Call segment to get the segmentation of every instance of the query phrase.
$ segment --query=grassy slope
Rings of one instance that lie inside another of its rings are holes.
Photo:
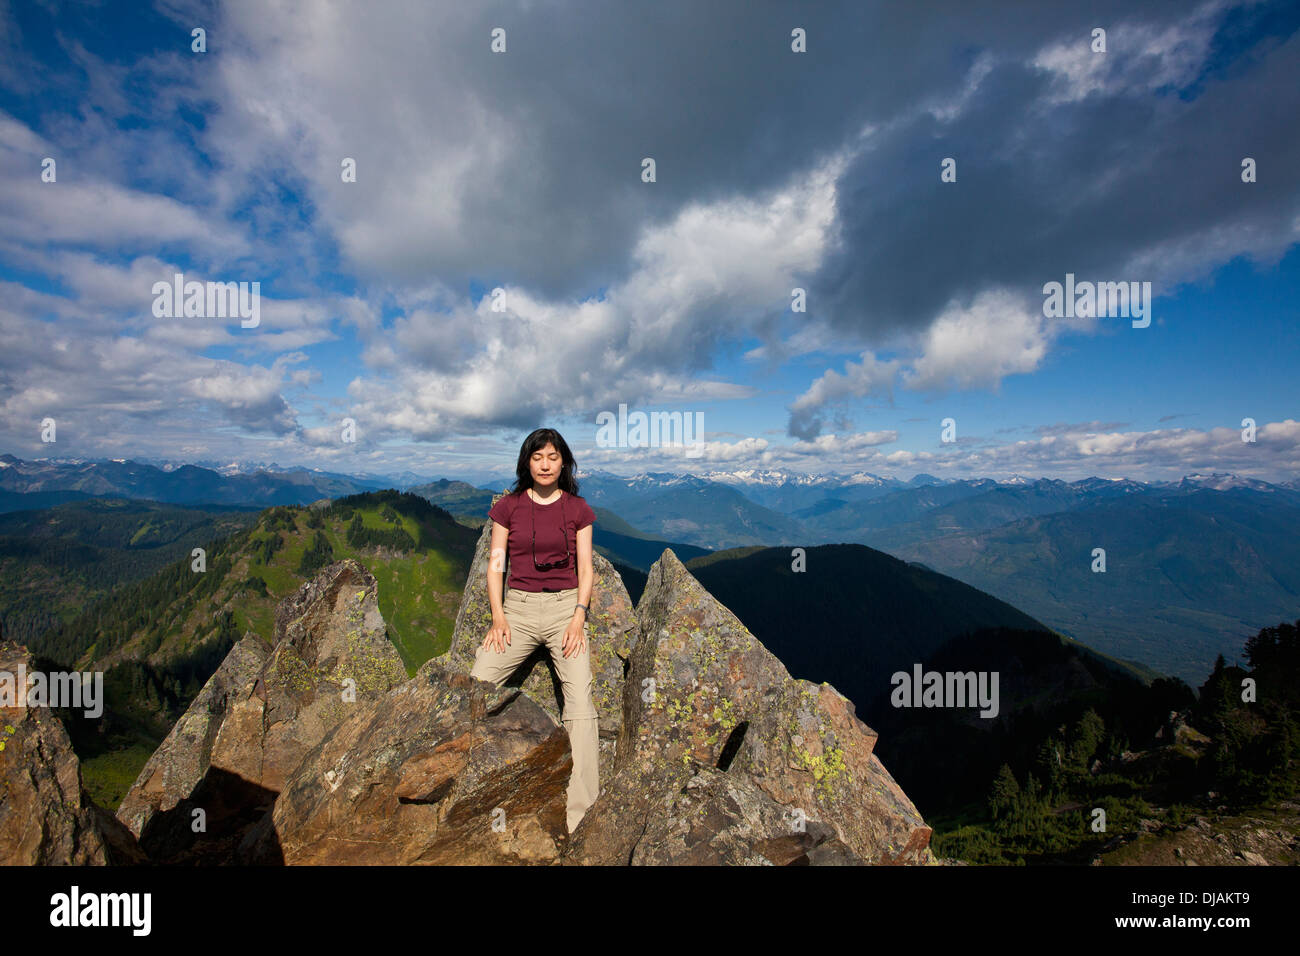
[[[422,662],[447,651],[464,582],[466,561],[437,551],[398,553],[382,549],[356,549],[347,544],[344,522],[327,517],[323,531],[334,550],[334,561],[352,558],[368,568],[377,578],[379,605],[392,639],[412,677]],[[162,660],[179,656],[197,645],[204,623],[221,610],[232,610],[240,633],[252,630],[270,644],[276,604],[297,590],[307,578],[296,570],[314,535],[299,512],[293,530],[255,528],[235,554],[232,568],[212,598],[171,621],[157,650],[148,656]],[[382,530],[394,526],[381,518],[380,507],[357,509],[365,526]],[[126,656],[137,656],[148,635],[143,629],[121,651]],[[279,537],[282,546],[264,563],[259,548],[271,536]],[[257,578],[266,584],[267,595],[254,594],[242,585],[248,578]],[[419,532],[415,519],[399,514],[400,525],[417,541]]]

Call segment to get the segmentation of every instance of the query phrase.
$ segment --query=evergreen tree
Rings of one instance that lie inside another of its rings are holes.
[[[309,547],[304,550],[298,569],[299,574],[311,575],[334,560],[334,554],[331,544],[322,531],[316,531]]]
[[[988,799],[988,804],[991,815],[996,820],[999,816],[1012,810],[1020,796],[1021,792],[1019,785],[1008,764],[1003,762],[992,784]]]
[[[1103,719],[1090,707],[1074,726],[1070,735],[1070,742],[1067,750],[1065,762],[1068,769],[1076,774],[1086,774],[1093,758],[1105,737],[1105,725]]]
[[[1060,790],[1064,773],[1063,758],[1064,744],[1055,737],[1049,737],[1039,745],[1035,755],[1034,767],[1042,776],[1044,781],[1042,789],[1044,799],[1051,800]]]

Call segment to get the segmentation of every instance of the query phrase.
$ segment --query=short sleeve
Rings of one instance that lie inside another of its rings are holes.
[[[580,503],[579,512],[576,521],[575,530],[579,530],[595,523],[595,516],[594,511],[584,499],[579,499]]]
[[[488,515],[490,519],[497,524],[508,528],[510,524],[510,515],[512,510],[509,506],[510,495],[503,495],[491,508]]]

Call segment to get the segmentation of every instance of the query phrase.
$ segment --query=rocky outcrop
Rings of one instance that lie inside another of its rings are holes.
[[[855,854],[868,863],[931,863],[928,826],[873,753],[876,733],[855,717],[853,704],[828,685],[793,679],[782,664],[666,550],[652,569],[637,612],[640,637],[631,659],[614,777],[576,832],[568,854],[579,862],[608,864],[635,859],[645,825],[655,825],[665,796],[682,790],[701,769],[713,768],[752,782],[773,804],[784,809],[782,836],[789,836],[795,821],[823,823]]]
[[[118,808],[116,817],[138,836],[157,813],[170,811],[194,792],[209,770],[213,746],[227,716],[248,687],[256,680],[269,654],[267,646],[251,632],[235,645],[146,764]]]
[[[566,832],[565,796],[572,759],[560,712],[562,696],[544,657],[501,689],[467,675],[490,622],[485,582],[488,532],[486,528],[460,606],[451,650],[400,681],[374,598],[374,580],[354,561],[332,565],[280,606],[270,652],[250,637],[237,646],[142,773],[121,811],[154,859],[167,862],[350,863],[850,865],[868,863],[931,863],[928,827],[873,753],[875,735],[831,686],[798,680],[666,550],[652,569],[644,596],[635,610],[613,568],[598,555],[589,634],[595,665],[602,740],[601,795],[572,836]],[[210,824],[206,836],[195,839],[188,822],[200,808]],[[344,677],[355,677],[356,699],[343,702]]]
[[[1117,866],[1295,866],[1300,863],[1300,804],[1293,799],[1282,799],[1269,808],[1254,808],[1237,813],[1209,812],[1209,816],[1198,814],[1185,824],[1174,825],[1151,819],[1141,820],[1137,832],[1119,835],[1108,840],[1091,860],[1092,865]]]
[[[839,839],[834,828],[775,802],[747,776],[697,764],[681,786],[655,786],[643,794],[634,793],[622,785],[630,777],[620,775],[582,821],[561,863],[572,865],[599,864],[616,865],[862,865],[865,861]]]
[[[276,803],[271,826],[247,852],[250,863],[279,858],[289,864],[425,864],[548,863],[557,859],[566,830],[564,794],[572,765],[566,731],[518,688],[501,688],[446,669],[435,659],[423,665],[416,677],[356,714],[310,752]]]
[[[0,707],[0,865],[70,865],[139,863],[144,859],[132,834],[109,813],[95,804],[83,786],[80,765],[63,724],[47,707]],[[0,671],[12,675],[32,672],[33,664],[26,648],[13,642],[0,643]]]
[[[329,566],[276,608],[273,649],[246,704],[215,742],[215,758],[225,768],[268,789],[279,791],[306,751],[318,744],[327,732],[352,713],[357,704],[379,697],[408,678],[399,654],[389,639],[377,600],[377,582],[367,569],[350,559]],[[247,734],[260,721],[262,734]]]
[[[144,768],[119,807],[117,817],[130,828],[153,858],[169,862],[212,862],[221,859],[242,840],[249,825],[268,814],[276,796],[304,756],[355,710],[408,678],[399,655],[389,639],[377,601],[377,584],[369,571],[352,559],[329,565],[277,607],[271,649],[250,634],[234,647]]]

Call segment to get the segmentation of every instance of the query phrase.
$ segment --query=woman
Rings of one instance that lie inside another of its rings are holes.
[[[540,642],[548,647],[564,690],[563,722],[570,737],[573,764],[567,794],[567,828],[571,834],[599,793],[597,714],[592,701],[590,657],[584,631],[594,578],[592,555],[594,511],[577,493],[578,486],[571,473],[576,463],[565,441],[555,429],[537,429],[525,439],[517,461],[515,486],[491,507],[491,558],[486,579],[493,624],[478,649],[471,676],[501,685]],[[510,588],[501,596],[505,555],[509,554]]]

